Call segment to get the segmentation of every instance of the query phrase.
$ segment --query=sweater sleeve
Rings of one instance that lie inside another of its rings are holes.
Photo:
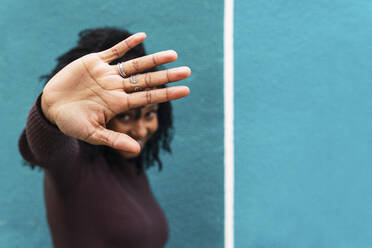
[[[60,131],[57,126],[48,121],[42,112],[41,107],[41,94],[40,94],[30,110],[27,120],[26,126],[21,135],[18,142],[19,150],[24,159],[30,163],[53,171],[63,169],[59,167],[66,167],[69,165],[74,163],[76,157],[79,152],[79,144],[77,139],[67,136]]]

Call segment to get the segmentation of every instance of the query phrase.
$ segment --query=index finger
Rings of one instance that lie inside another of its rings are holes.
[[[146,35],[144,32],[140,32],[132,35],[126,39],[122,41],[110,48],[106,50],[99,52],[98,54],[100,57],[102,59],[108,63],[109,63],[116,59],[120,58],[128,51],[132,48],[136,46],[144,41],[146,37]]]

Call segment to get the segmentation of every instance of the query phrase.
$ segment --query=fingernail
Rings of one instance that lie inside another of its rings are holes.
[[[171,55],[178,57],[178,55],[176,51],[174,50],[168,50],[167,49],[166,54]]]
[[[138,35],[144,35],[146,38],[147,36],[145,32],[139,32],[135,34]]]
[[[184,66],[175,68],[172,69],[174,73],[185,73],[189,74],[191,72],[190,68],[186,66]]]

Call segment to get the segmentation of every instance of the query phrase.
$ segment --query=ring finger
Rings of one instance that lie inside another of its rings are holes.
[[[123,78],[119,76],[115,77],[115,82],[111,81],[105,88],[110,89],[119,89],[123,90],[128,93],[143,90],[143,89],[156,87],[171,82],[175,82],[186,78],[190,76],[191,72],[190,68],[186,66],[181,67],[173,68],[165,70],[153,72],[150,72],[142,74],[133,75],[128,78]]]

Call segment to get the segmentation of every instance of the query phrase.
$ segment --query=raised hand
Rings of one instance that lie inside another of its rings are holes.
[[[185,86],[179,86],[135,92],[138,88],[147,89],[171,82],[177,81],[189,77],[191,72],[188,67],[179,67],[161,71],[137,74],[153,67],[174,61],[178,58],[175,51],[164,51],[121,63],[127,76],[136,75],[132,78],[124,78],[120,75],[119,66],[108,64],[112,61],[121,57],[129,50],[143,41],[147,36],[143,33],[137,33],[107,50],[97,53],[92,53],[75,60],[60,71],[48,82],[43,91],[41,102],[42,110],[47,119],[57,126],[65,134],[96,145],[106,145],[116,149],[136,153],[140,152],[140,145],[128,135],[115,132],[106,128],[106,123],[116,115],[129,109],[152,103],[158,103],[178,99],[188,95],[189,89]]]

